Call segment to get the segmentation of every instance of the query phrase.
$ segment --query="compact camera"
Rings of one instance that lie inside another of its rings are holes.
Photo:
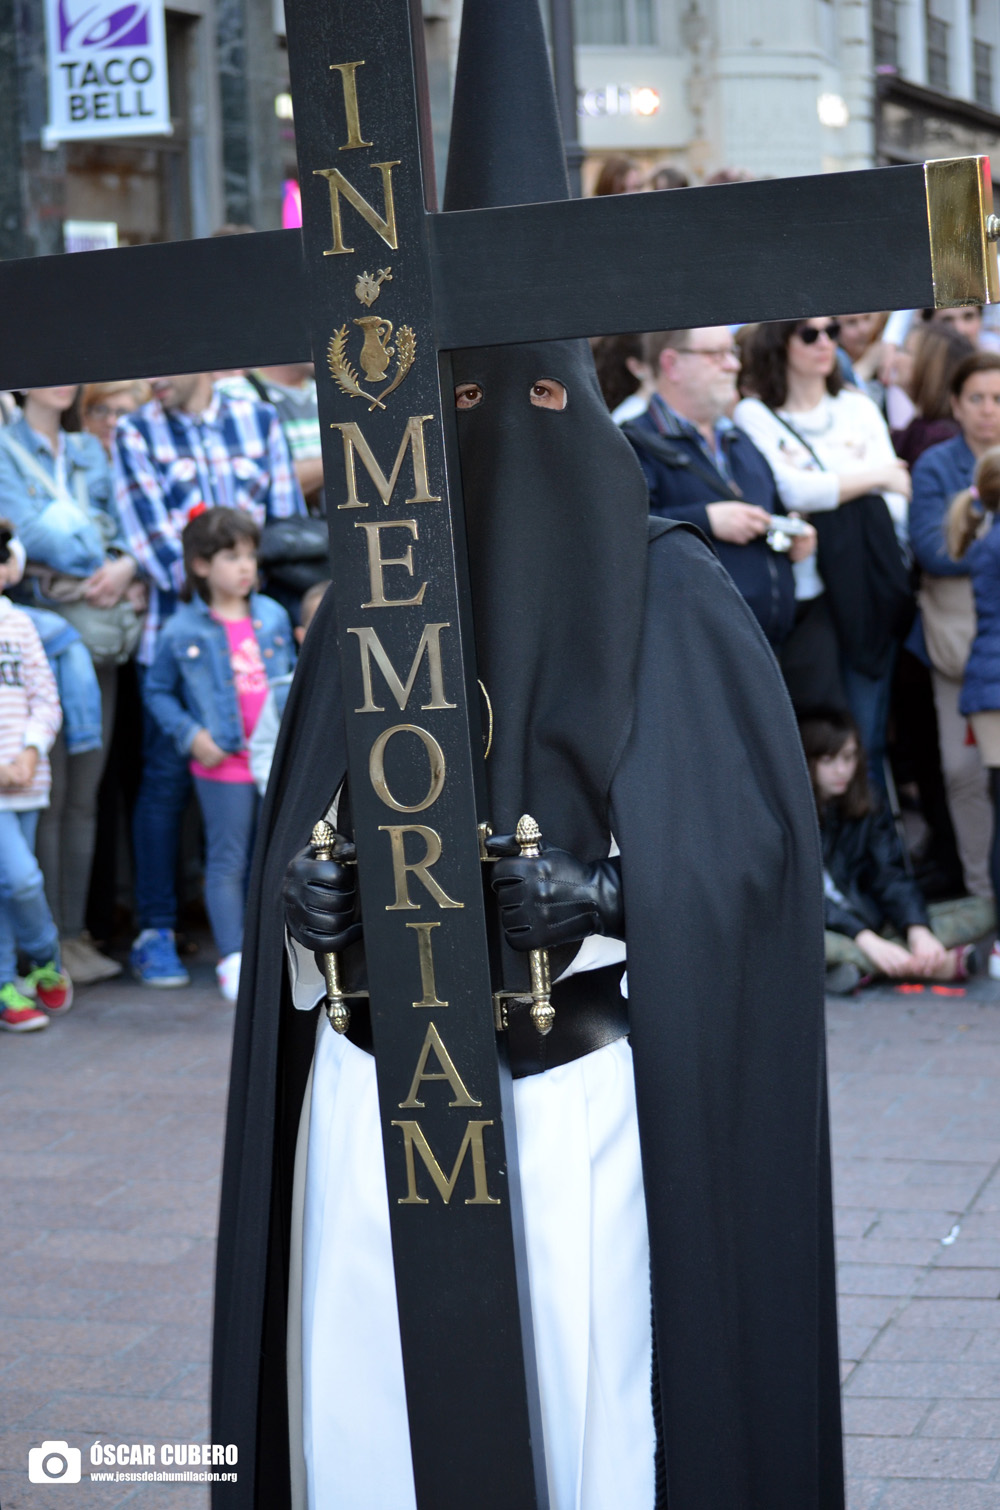
[[[31,1483],[79,1483],[81,1479],[81,1451],[77,1448],[71,1448],[65,1440],[45,1441],[38,1447],[28,1449],[28,1478]]]
[[[810,527],[806,521],[782,515],[772,515],[766,538],[768,546],[773,550],[780,553],[786,553],[791,549],[794,539],[805,535]]]

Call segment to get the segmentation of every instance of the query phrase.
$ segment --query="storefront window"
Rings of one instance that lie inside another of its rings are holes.
[[[189,171],[189,50],[195,23],[188,17],[168,13],[166,20],[171,113],[173,128],[172,136],[74,142],[66,145],[66,178],[64,212],[66,220],[117,223],[120,246],[186,239],[191,235],[191,217]]]

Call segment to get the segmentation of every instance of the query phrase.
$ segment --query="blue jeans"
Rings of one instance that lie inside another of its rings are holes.
[[[100,750],[102,746],[102,695],[98,677],[90,654],[76,630],[56,612],[21,604],[35,625],[56,679],[63,715],[62,733],[68,753],[74,755]]]
[[[862,744],[867,754],[869,777],[876,792],[886,794],[884,764],[891,693],[896,661],[896,652],[894,649],[889,667],[881,676],[874,678],[860,673],[844,662],[841,667],[845,694],[853,717],[858,726]]]
[[[176,878],[181,821],[191,793],[191,780],[188,756],[180,754],[173,739],[164,732],[143,703],[143,760],[142,777],[133,817],[133,837],[135,856],[135,903],[139,930],[154,928],[174,929],[178,910]],[[146,668],[139,666],[140,689],[144,688]]]
[[[42,874],[34,855],[34,843],[39,810],[20,811],[0,810],[0,986],[13,982],[17,972],[17,955],[19,948],[35,966],[59,959],[58,933],[46,899]]]
[[[224,782],[195,777],[195,787],[202,814],[206,848],[205,875],[205,902],[220,958],[241,951],[247,888],[260,800],[254,783]]]

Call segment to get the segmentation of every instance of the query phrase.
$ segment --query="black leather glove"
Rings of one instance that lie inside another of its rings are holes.
[[[620,867],[617,858],[588,863],[563,850],[542,845],[539,858],[522,856],[514,837],[494,837],[487,840],[487,852],[505,856],[492,867],[491,885],[497,896],[506,940],[511,947],[520,951],[577,943],[592,934],[625,938]]]
[[[321,860],[314,857],[312,846],[307,846],[290,861],[285,874],[283,893],[286,925],[293,938],[315,953],[339,952],[361,937],[362,922],[355,918],[357,892],[354,870],[343,861],[355,858],[354,844],[337,834],[334,845],[335,858]]]

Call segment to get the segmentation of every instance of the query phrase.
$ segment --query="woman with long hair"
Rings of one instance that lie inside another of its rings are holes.
[[[910,525],[911,545],[922,574],[918,594],[920,617],[910,641],[911,648],[930,662],[945,791],[967,891],[983,903],[984,931],[991,926],[993,897],[988,855],[992,820],[988,783],[979,747],[968,742],[966,720],[959,707],[966,665],[977,626],[968,556],[956,560],[946,545],[946,522],[952,500],[972,485],[977,464],[1000,442],[1000,352],[980,351],[966,358],[952,374],[950,402],[960,433],[923,453],[914,467]]]
[[[914,327],[907,339],[907,347],[912,343],[913,359],[909,377],[904,386],[917,411],[905,427],[891,431],[896,453],[911,467],[928,448],[952,438],[960,429],[951,406],[951,382],[962,361],[975,354],[975,346],[960,332],[944,322]]]
[[[643,171],[639,163],[632,157],[624,154],[613,154],[604,160],[592,191],[595,198],[625,193],[642,192],[645,188]]]
[[[907,466],[895,456],[885,420],[867,395],[845,388],[838,359],[839,320],[825,318],[760,324],[746,345],[743,390],[750,394],[737,405],[733,418],[769,460],[785,509],[803,514],[819,527],[819,554],[796,565],[796,594],[802,635],[810,626],[810,655],[792,677],[785,671],[793,701],[800,709],[823,704],[848,705],[860,729],[875,783],[884,786],[883,765],[891,683],[898,642],[889,625],[877,645],[851,642],[851,623],[870,611],[864,559],[843,561],[835,578],[823,579],[825,517],[856,500],[863,500],[863,526],[884,524],[884,568],[906,581],[901,557],[905,547],[910,480]],[[896,538],[883,518],[888,508]],[[835,670],[839,672],[842,694],[836,691]],[[859,601],[847,601],[856,590]]]
[[[927,907],[914,879],[907,873],[891,815],[871,791],[861,742],[853,718],[837,710],[820,710],[800,720],[800,730],[817,807],[822,842],[824,873],[825,943],[829,990],[848,991],[872,976],[942,980],[966,979],[973,962],[970,937],[962,913],[946,905]]]
[[[591,345],[599,383],[606,403],[616,423],[622,424],[644,412],[655,387],[652,368],[644,356],[644,337],[640,333],[593,338]]]

